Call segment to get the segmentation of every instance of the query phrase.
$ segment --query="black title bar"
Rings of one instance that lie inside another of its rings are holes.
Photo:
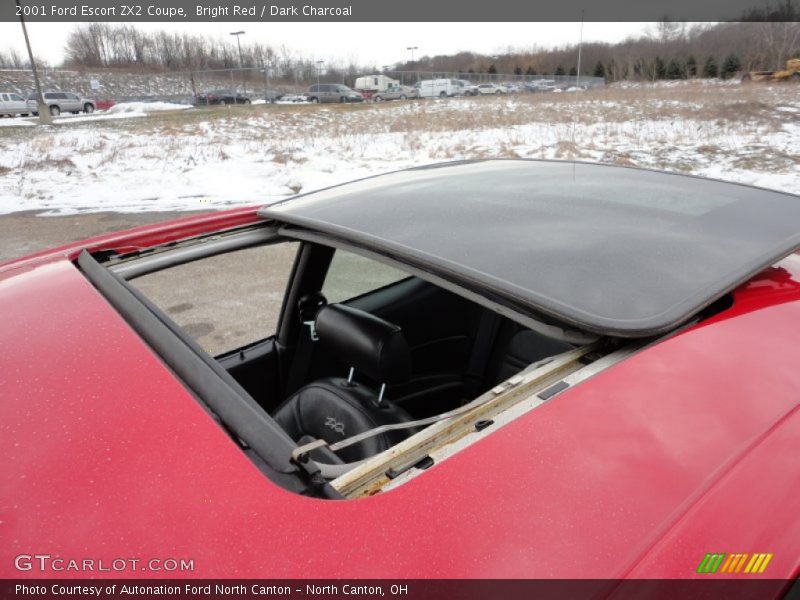
[[[565,0],[554,2],[537,2],[514,0],[441,0],[434,2],[427,0],[311,0],[289,1],[263,0],[151,0],[147,2],[95,0],[21,0],[19,9],[12,0],[3,0],[0,4],[0,21],[18,20],[20,11],[28,21],[37,22],[284,22],[292,21],[371,22],[575,22],[583,19],[588,22],[650,22],[664,20],[697,22],[738,21],[754,10],[765,12],[772,4],[757,0],[671,0],[667,3],[661,0]],[[777,2],[773,14],[780,14]]]

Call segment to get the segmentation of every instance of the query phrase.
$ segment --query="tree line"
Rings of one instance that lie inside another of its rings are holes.
[[[617,43],[584,43],[581,50],[581,76],[604,76],[608,81],[676,79],[699,77],[728,78],[742,71],[784,69],[787,58],[800,57],[800,21],[788,22],[747,22],[689,25],[681,23],[662,22],[643,35]],[[474,73],[513,73],[519,75],[577,75],[578,44],[572,44],[556,48],[511,48],[493,57],[467,52],[445,56],[423,57],[416,61],[404,63],[400,68],[409,70]]]
[[[284,45],[276,46],[257,41],[242,40],[241,57],[236,44],[224,38],[163,31],[144,32],[131,25],[103,23],[77,25],[69,34],[64,49],[64,62],[59,65],[48,65],[46,61],[36,58],[37,65],[73,69],[107,69],[157,71],[197,71],[240,68],[263,69],[268,66],[272,72],[285,75],[290,74],[307,80],[316,76],[318,66],[315,61]],[[325,62],[325,72],[330,75],[353,76],[362,72],[363,66],[356,63],[332,59]],[[0,69],[30,69],[28,58],[15,49],[0,51]]]
[[[609,81],[675,79],[698,77],[731,77],[740,71],[781,69],[788,58],[800,56],[800,11],[796,8],[798,0],[783,0],[777,5],[768,4],[745,15],[742,22],[692,25],[664,20],[640,36],[617,43],[583,43],[580,75],[604,77]],[[235,43],[228,39],[208,37],[190,33],[144,32],[125,24],[92,23],[76,26],[70,33],[65,46],[63,67],[77,69],[126,69],[195,71],[244,67],[259,69],[269,66],[277,76],[294,76],[308,80],[314,77],[319,67],[314,60],[284,46],[273,46],[258,40],[242,40],[241,58]],[[525,75],[577,75],[577,43],[555,48],[510,48],[495,56],[466,52],[449,55],[427,56],[393,65],[393,70],[462,73],[497,73]],[[376,65],[359,64],[355,61],[327,60],[324,66],[325,76],[351,77],[361,73],[379,71]],[[28,61],[15,50],[0,51],[0,69],[28,69]]]

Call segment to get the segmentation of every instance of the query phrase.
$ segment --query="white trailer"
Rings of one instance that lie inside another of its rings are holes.
[[[366,93],[385,92],[390,86],[399,85],[399,81],[384,75],[377,74],[373,75],[363,76],[356,79],[354,89],[362,93]]]

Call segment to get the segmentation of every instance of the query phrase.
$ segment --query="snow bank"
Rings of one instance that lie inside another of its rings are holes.
[[[24,127],[28,126],[32,126],[36,124],[35,122],[27,118],[17,117],[12,118],[0,118],[0,127],[11,127],[20,126]]]
[[[162,102],[124,102],[115,105],[104,112],[104,114],[115,115],[125,113],[137,113],[144,114],[156,112],[178,110],[186,110],[194,107],[187,104],[182,104]]]

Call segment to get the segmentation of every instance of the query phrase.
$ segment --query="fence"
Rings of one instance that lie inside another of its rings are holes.
[[[338,83],[354,87],[356,78],[365,75],[385,75],[404,85],[412,86],[422,80],[443,78],[467,80],[475,84],[488,83],[513,83],[522,85],[533,82],[544,82],[546,89],[564,89],[575,86],[587,89],[603,87],[605,83],[603,78],[583,76],[530,75],[444,72],[436,71],[382,71],[378,73],[346,73],[316,69],[312,66],[299,69],[257,68],[154,72],[132,70],[120,71],[112,70],[90,71],[43,69],[40,73],[44,89],[76,92],[84,95],[117,100],[158,100],[191,103],[197,95],[214,90],[226,90],[244,94],[253,99],[270,99],[278,94],[303,92],[314,83]],[[28,93],[34,89],[32,73],[26,70],[0,70],[0,90]]]
[[[493,73],[477,73],[422,71],[383,71],[379,73],[400,81],[401,85],[412,85],[420,80],[444,78],[464,80],[475,84],[490,83],[500,84],[505,83],[511,83],[523,85],[527,83],[538,82],[547,82],[558,88],[566,88],[576,86],[587,89],[594,88],[600,88],[605,86],[605,79],[601,77],[562,75],[533,75]]]
[[[564,89],[577,86],[587,90],[605,87],[605,79],[601,77],[558,75],[534,75],[444,72],[440,71],[396,71],[388,70],[369,74],[333,73],[308,69],[294,70],[287,73],[274,68],[263,69],[225,69],[198,71],[190,73],[194,94],[213,89],[225,89],[267,99],[276,93],[299,92],[306,91],[310,85],[321,83],[336,83],[355,88],[356,79],[365,75],[384,75],[397,81],[402,85],[412,86],[419,81],[431,79],[461,79],[475,84],[490,83],[512,83],[523,86],[527,83],[539,82],[549,88]]]

